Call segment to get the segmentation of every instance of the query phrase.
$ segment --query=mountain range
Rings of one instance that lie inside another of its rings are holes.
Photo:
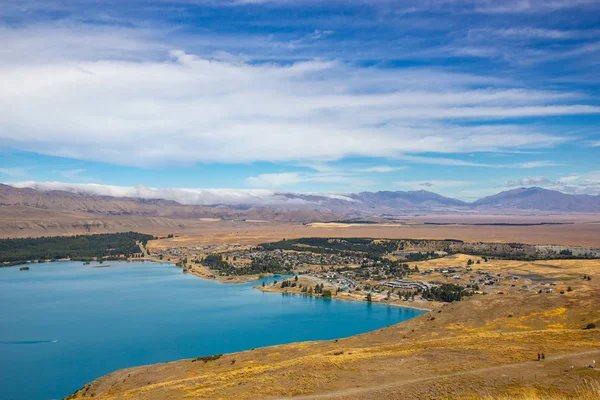
[[[0,206],[22,206],[43,210],[86,213],[104,215],[155,216],[177,218],[217,217],[222,218],[260,218],[304,221],[309,220],[325,220],[340,216],[391,216],[425,212],[440,213],[467,212],[490,213],[532,212],[561,213],[600,213],[600,196],[567,194],[537,187],[511,189],[470,203],[423,190],[415,191],[386,191],[353,193],[340,195],[273,192],[266,191],[259,196],[242,196],[237,199],[233,195],[224,202],[222,197],[218,199],[212,198],[213,204],[208,204],[202,193],[194,197],[186,197],[187,205],[172,199],[182,197],[174,195],[172,191],[150,194],[138,191],[132,196],[114,196],[86,193],[86,189],[74,188],[67,190],[48,190],[40,188],[18,187],[0,184]],[[294,211],[295,215],[285,216],[288,211]],[[162,194],[166,198],[155,198]]]
[[[295,202],[291,205],[281,204],[272,207],[279,209],[304,209],[311,208],[316,211],[324,211],[349,216],[363,216],[367,215],[388,216],[394,216],[425,212],[440,213],[519,213],[600,213],[600,196],[567,194],[557,191],[534,187],[513,189],[480,199],[471,203],[444,196],[426,190],[412,191],[391,191],[363,192],[344,195],[344,198],[332,198],[327,196],[286,193],[288,199],[301,200],[305,203]]]
[[[600,196],[572,195],[536,187],[513,189],[469,203],[427,191],[393,191],[365,192],[343,195],[290,193],[262,191],[241,194],[231,191],[216,197],[214,192],[209,193],[210,202],[218,198],[224,202],[208,203],[205,192],[185,192],[185,197],[171,189],[157,193],[137,188],[133,196],[110,196],[99,193],[96,186],[94,194],[87,193],[79,187],[68,190],[44,190],[28,187],[16,187],[0,184],[0,236],[33,236],[89,232],[116,232],[132,230],[143,232],[162,232],[167,233],[189,229],[202,230],[202,220],[230,221],[221,228],[226,232],[237,232],[244,221],[255,222],[268,221],[295,223],[359,220],[366,222],[384,222],[403,216],[434,214],[478,215],[540,215],[586,213],[591,214],[600,213]],[[191,205],[182,203],[171,198],[183,198]],[[170,198],[154,198],[162,195]]]

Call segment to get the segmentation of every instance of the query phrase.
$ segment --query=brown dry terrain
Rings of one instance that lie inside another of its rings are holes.
[[[40,191],[26,188],[20,189],[0,184],[0,238],[27,237],[134,231],[162,236],[172,234],[188,237],[173,241],[201,244],[241,243],[253,245],[268,241],[277,241],[283,238],[316,237],[356,237],[442,239],[452,238],[468,241],[491,241],[600,247],[600,216],[596,214],[570,213],[566,214],[517,210],[506,210],[499,215],[486,215],[480,212],[450,213],[410,213],[390,219],[368,217],[384,224],[338,224],[330,221],[348,220],[345,216],[325,211],[303,210],[278,210],[262,208],[236,209],[229,207],[213,207],[184,205],[171,201],[84,195],[61,191]],[[523,225],[521,224],[560,223],[564,225]]]
[[[254,245],[262,242],[301,237],[354,237],[440,239],[452,238],[468,241],[491,241],[600,247],[600,216],[596,214],[571,213],[566,214],[517,210],[506,210],[500,215],[486,215],[479,212],[469,211],[462,213],[410,213],[406,216],[385,219],[378,217],[368,217],[384,224],[338,224],[330,221],[348,220],[345,216],[321,210],[280,210],[260,208],[237,209],[229,207],[213,207],[184,205],[171,201],[84,195],[61,191],[40,191],[26,188],[20,189],[0,184],[0,237],[27,237],[134,231],[162,236],[173,234],[187,238],[173,241],[203,244],[237,243]],[[515,225],[513,224],[560,223],[564,225]]]
[[[329,224],[263,223],[228,221],[217,222],[196,222],[194,227],[188,226],[181,229],[172,228],[170,233],[167,229],[160,230],[159,234],[173,233],[181,236],[158,241],[154,246],[173,247],[198,246],[216,244],[239,244],[256,245],[262,243],[302,237],[349,237],[435,239],[455,239],[473,242],[483,241],[488,242],[516,242],[528,244],[549,244],[591,247],[600,247],[600,224],[582,222],[564,225],[507,226],[487,225],[439,225],[407,224]]]
[[[369,237],[378,238],[457,239],[467,241],[517,242],[531,244],[549,244],[600,247],[600,223],[592,216],[563,217],[551,219],[547,217],[508,217],[501,219],[496,216],[453,216],[453,220],[448,217],[448,221],[464,221],[459,223],[447,225],[422,224],[422,220],[431,221],[440,216],[407,218],[400,223],[376,224],[352,224],[318,223],[307,224],[295,222],[254,220],[214,219],[201,218],[185,219],[139,216],[93,216],[83,213],[79,215],[20,206],[0,207],[0,237],[29,237],[93,233],[109,233],[133,231],[161,236],[172,234],[180,236],[169,241],[163,241],[164,246],[207,245],[211,244],[234,243],[254,245],[284,238],[317,237]],[[560,225],[472,225],[502,221],[506,223],[538,223],[558,220],[562,222],[568,220],[574,223]]]
[[[124,399],[273,399],[278,398],[317,399],[391,399],[414,398],[424,399],[515,398],[599,398],[600,370],[588,368],[594,359],[600,361],[600,329],[584,329],[588,323],[600,324],[600,262],[596,260],[570,260],[528,263],[495,260],[485,265],[486,270],[508,273],[526,272],[541,275],[572,287],[573,291],[540,294],[517,290],[501,295],[476,295],[457,303],[446,304],[409,321],[380,330],[340,340],[289,344],[224,355],[216,359],[184,360],[170,363],[120,370],[94,381],[75,394],[75,398]],[[421,270],[438,267],[443,259],[418,263]],[[546,361],[537,361],[537,352],[546,354]],[[591,275],[591,281],[581,279],[583,274]],[[463,262],[459,255],[449,262]]]

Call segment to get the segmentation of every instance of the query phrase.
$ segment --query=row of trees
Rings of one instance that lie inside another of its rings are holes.
[[[202,262],[202,264],[216,271],[230,275],[242,275],[265,274],[287,274],[291,272],[291,267],[285,265],[278,259],[274,257],[266,256],[254,259],[250,264],[244,264],[237,268],[231,263],[227,261],[229,257],[224,260],[222,254],[211,254],[206,256]]]
[[[297,286],[297,282],[295,281],[293,282],[289,280],[283,280],[281,284],[281,288],[291,287],[295,287]]]
[[[437,301],[446,302],[460,301],[466,296],[472,295],[472,292],[467,290],[462,286],[454,284],[442,284],[442,285],[428,289],[422,291],[421,296],[426,299]]]
[[[11,263],[45,259],[59,259],[66,258],[84,260],[117,258],[121,256],[129,256],[140,251],[137,241],[141,242],[145,245],[148,240],[154,239],[154,236],[133,232],[125,233],[66,236],[13,239],[0,239],[0,263]]]
[[[418,252],[405,254],[407,261],[412,262],[441,257],[435,250],[444,251],[450,254],[462,253],[484,257],[484,263],[490,257],[502,259],[530,260],[549,259],[598,258],[596,251],[582,254],[568,249],[555,250],[547,249],[541,249],[533,245],[518,243],[492,243],[480,242],[474,243],[451,239],[441,240],[395,239],[379,240],[364,238],[301,238],[259,245],[264,250],[291,250],[321,254],[355,255],[359,253],[373,259],[379,258],[395,251],[421,250]]]
[[[328,289],[324,289],[324,285],[322,284],[317,284],[314,288],[314,290],[312,286],[306,286],[302,287],[302,285],[300,285],[301,289],[301,293],[305,293],[312,296],[312,295],[316,295],[320,294],[323,298],[332,298],[333,294],[333,292],[332,291]],[[296,286],[292,283],[292,287]]]
[[[308,251],[318,254],[333,254],[348,255],[358,253],[363,253],[370,257],[379,257],[396,250],[398,246],[397,242],[390,240],[378,240],[359,238],[301,238],[299,239],[283,240],[279,242],[261,244],[261,247],[265,250],[283,250]]]

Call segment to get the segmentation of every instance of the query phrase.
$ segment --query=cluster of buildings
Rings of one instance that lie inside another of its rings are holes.
[[[451,266],[449,267],[444,267],[425,270],[421,271],[421,274],[425,275],[429,275],[435,273],[439,273],[446,277],[449,277],[449,275],[460,274],[465,274],[471,272],[472,268],[468,266],[467,267],[463,266]]]
[[[456,280],[465,283],[479,286],[483,292],[485,287],[492,287],[496,290],[503,290],[513,288],[535,292],[541,290],[542,292],[551,293],[556,283],[531,282],[526,276],[522,276],[490,272],[485,270],[474,270],[469,266],[453,266],[426,270],[420,272],[424,275],[430,275],[436,273],[441,274],[443,278],[450,280]],[[501,291],[497,293],[505,293]]]
[[[227,255],[231,260],[234,256],[238,259],[246,259],[255,260],[267,258],[273,259],[278,261],[283,265],[288,266],[295,269],[313,265],[331,266],[336,265],[358,265],[369,259],[359,256],[341,256],[337,254],[318,254],[306,252],[298,252],[279,250],[266,251],[244,250],[227,253]]]
[[[339,291],[343,292],[355,290],[361,283],[342,274],[344,273],[328,271],[330,272],[311,272],[304,274],[315,277],[327,282],[332,286],[336,287]]]
[[[165,258],[174,257],[182,257],[186,256],[187,250],[188,249],[182,248],[166,248],[168,249],[154,250],[149,254],[153,257],[160,258],[167,257]]]
[[[417,291],[421,291],[432,288],[437,286],[436,284],[424,282],[424,281],[413,280],[403,279],[397,279],[387,282],[380,282],[379,285],[389,287],[395,289]]]

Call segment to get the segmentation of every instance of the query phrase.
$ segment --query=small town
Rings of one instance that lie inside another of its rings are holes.
[[[450,260],[442,266],[431,268],[419,268],[418,263],[410,266],[406,258],[423,257],[443,261],[448,253],[441,251],[431,252],[410,250],[390,252],[385,258],[357,252],[323,253],[280,249],[266,250],[259,246],[253,247],[234,244],[223,244],[198,247],[171,247],[151,250],[150,256],[156,259],[175,262],[187,272],[208,278],[233,283],[269,276],[282,276],[284,280],[276,280],[259,288],[265,291],[278,291],[305,295],[322,296],[323,289],[336,298],[350,297],[354,300],[361,300],[381,302],[422,303],[445,299],[460,300],[465,296],[478,295],[503,295],[510,292],[551,293],[556,290],[557,283],[550,280],[539,280],[532,275],[499,273],[485,268],[492,261],[485,257],[474,256],[465,259],[462,266]],[[431,293],[439,293],[442,289],[446,292],[460,293],[456,296],[443,297]]]

